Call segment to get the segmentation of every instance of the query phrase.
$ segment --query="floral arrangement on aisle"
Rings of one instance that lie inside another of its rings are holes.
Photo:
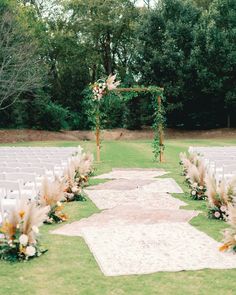
[[[218,183],[217,182],[214,176],[208,174],[206,177],[205,181],[207,190],[206,191],[206,195],[208,199],[209,204],[208,207],[208,214],[209,218],[219,219],[222,220],[226,221],[228,217],[228,209],[229,205],[233,203],[233,199],[236,193],[235,191],[236,179],[232,179],[230,182],[226,183],[225,179]]]
[[[225,229],[223,233],[224,237],[223,245],[218,249],[221,251],[231,251],[236,252],[236,207],[234,207],[231,205],[229,205],[228,209],[228,222],[230,226],[230,228]]]
[[[190,153],[186,154],[184,151],[184,153],[180,153],[179,158],[180,156],[180,160],[179,164],[183,166],[183,175],[186,176],[190,166],[193,164],[193,165],[198,166],[199,159],[199,155],[196,153]]]
[[[87,153],[83,153],[80,157],[73,157],[70,162],[71,167],[74,169],[75,173],[75,179],[77,183],[81,186],[84,186],[88,181],[89,176],[93,173],[93,164],[94,158],[92,154],[88,152]]]
[[[99,101],[103,98],[102,97],[108,93],[108,91],[114,90],[116,88],[120,85],[120,81],[116,81],[115,83],[116,77],[116,75],[112,75],[110,74],[107,79],[100,79],[91,86],[94,98],[94,100]]]
[[[63,211],[64,208],[61,202],[65,200],[64,193],[65,189],[65,185],[64,181],[60,181],[57,177],[54,181],[50,181],[45,177],[43,180],[39,193],[39,205],[42,207],[49,206],[50,208],[47,218],[44,222],[49,224],[54,223],[58,223],[63,222],[68,220],[68,217]]]
[[[183,175],[185,176],[185,180],[188,185],[190,189],[191,198],[195,200],[202,200],[206,199],[206,194],[205,178],[207,174],[207,170],[204,163],[199,154],[195,153],[190,153],[188,154],[184,153],[180,153],[180,163],[183,167]]]
[[[82,201],[86,199],[83,190],[84,186],[87,184],[89,176],[92,174],[93,170],[93,161],[94,159],[92,154],[90,153],[83,153],[79,154],[76,154],[78,155],[72,157],[68,167],[65,171],[64,174],[65,179],[66,183],[65,198],[66,196],[67,201]]]
[[[37,206],[36,202],[32,202],[21,201],[21,203],[15,208],[11,210],[8,214],[3,220],[0,229],[1,236],[0,237],[0,259],[11,261],[16,261],[27,260],[36,257],[40,256],[47,251],[40,246],[39,239],[39,228],[43,223],[46,218],[50,208],[46,206],[41,208]]]
[[[203,161],[198,160],[197,166],[193,164],[192,164],[188,167],[188,171],[186,175],[186,180],[190,187],[191,197],[195,200],[204,200],[207,198],[206,193],[205,179],[207,172],[206,168],[203,162]]]
[[[66,184],[65,194],[65,198],[67,202],[76,201],[82,201],[86,200],[82,187],[78,185],[78,184],[76,181],[76,173],[72,166],[70,164],[64,172],[65,186]]]

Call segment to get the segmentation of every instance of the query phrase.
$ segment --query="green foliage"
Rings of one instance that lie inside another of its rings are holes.
[[[49,100],[44,100],[43,101],[41,97],[40,98],[36,98],[32,106],[32,108],[34,108],[35,115],[34,120],[35,120],[34,124],[35,128],[40,129],[44,129],[54,131],[58,131],[62,129],[67,129],[68,127],[67,119],[69,116],[69,110]]]
[[[111,128],[122,128],[123,126],[123,119],[125,108],[125,104],[122,100],[122,98],[114,93],[110,92],[104,98],[101,105],[102,123],[103,128],[107,129]]]
[[[40,80],[38,87],[29,87],[20,94],[19,101],[6,111],[1,111],[0,126],[11,128],[42,128],[58,130],[62,128],[79,129],[91,129],[94,124],[91,113],[91,106],[86,97],[86,86],[104,75],[116,72],[126,87],[131,87],[135,85],[158,85],[165,89],[167,125],[171,127],[192,128],[210,128],[230,126],[236,126],[236,119],[234,115],[236,110],[236,45],[235,41],[236,23],[236,0],[158,0],[156,6],[142,9],[136,7],[132,0],[88,0],[50,1],[45,5],[45,1],[15,0],[1,0],[0,5],[0,16],[9,11],[13,11],[13,21],[16,28],[13,43],[19,40],[26,40],[25,44],[34,43],[34,54],[27,58],[27,70],[23,73],[38,73]],[[117,97],[107,97],[101,105],[102,113],[101,123],[104,128],[126,127],[132,129],[137,129],[153,124],[153,106],[149,95],[124,94],[122,101]],[[55,120],[52,113],[59,114],[62,111],[62,120]],[[54,126],[50,127],[50,121],[42,118],[48,113]],[[29,115],[35,105],[34,118]],[[69,111],[65,115],[58,105]],[[0,46],[0,68],[2,65],[1,58],[2,46]],[[37,67],[33,67],[37,55]],[[43,107],[47,96],[47,107]],[[13,102],[16,96],[12,95]]]
[[[133,94],[132,92],[131,94],[128,98],[128,94],[125,94],[125,108],[123,116],[123,127],[124,127],[131,130],[138,130],[142,128],[141,113],[142,115],[141,108],[141,98],[139,94],[137,93]]]
[[[10,262],[17,262],[26,260],[26,257],[26,256],[19,251],[20,246],[19,242],[15,240],[13,245],[10,247],[7,241],[5,240],[1,241],[0,242],[0,260],[4,260]],[[34,246],[36,250],[36,257],[38,257],[47,252],[48,250],[40,246],[39,242]],[[35,257],[29,257],[27,260],[33,259]]]
[[[7,120],[8,126],[12,128],[29,128],[49,130],[53,131],[57,131],[68,128],[68,123],[71,117],[71,115],[68,110],[60,105],[53,102],[48,97],[45,93],[40,92],[32,96],[30,94],[23,99],[19,100],[15,105],[3,112],[0,123],[0,127],[4,128]]]
[[[165,101],[163,94],[163,90],[159,88],[153,87],[149,87],[149,90],[152,95],[152,101],[154,110],[154,114],[153,127],[154,132],[153,149],[154,159],[157,160],[161,152],[164,152],[165,146],[161,141],[160,135],[161,137],[163,133],[164,135],[164,130],[166,123],[166,113],[164,105],[164,101]],[[158,103],[158,96],[160,99],[160,103]]]
[[[195,0],[192,2],[195,2],[197,6],[198,6],[204,9],[208,9],[210,5],[213,1],[214,0]]]
[[[225,126],[227,114],[234,112],[235,90],[235,41],[235,10],[235,1],[212,1],[207,12],[193,5],[191,1],[174,0],[161,0],[156,8],[146,15],[143,23],[140,27],[139,57],[137,67],[141,73],[142,80],[151,84],[158,83],[165,88],[165,95],[167,99],[168,126],[182,126],[186,128],[210,128],[220,126]]]
[[[108,75],[115,71],[119,71],[122,79],[126,73],[127,67],[132,63],[132,56],[128,53],[133,50],[135,45],[133,41],[135,36],[135,22],[138,16],[138,11],[131,0],[122,0],[118,1],[114,0],[108,0],[104,1],[100,0],[87,0],[86,2],[82,0],[70,0],[68,6],[73,12],[70,20],[72,28],[76,34],[82,40],[86,50],[84,57],[87,59],[87,64],[90,71],[93,82],[104,74]]]

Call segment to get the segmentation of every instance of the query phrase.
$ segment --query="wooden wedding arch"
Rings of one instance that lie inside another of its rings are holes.
[[[121,93],[127,93],[131,92],[140,93],[140,92],[151,93],[153,96],[153,103],[155,111],[154,126],[153,124],[154,134],[154,143],[153,145],[155,158],[159,159],[160,163],[164,162],[164,121],[165,121],[164,116],[165,113],[163,103],[164,96],[163,95],[164,89],[159,87],[152,86],[148,87],[144,87],[124,88],[114,88],[108,92],[113,92],[118,94]],[[98,112],[96,115],[96,139],[97,157],[97,161],[100,162],[101,156],[100,158],[101,146],[101,141],[100,118]]]

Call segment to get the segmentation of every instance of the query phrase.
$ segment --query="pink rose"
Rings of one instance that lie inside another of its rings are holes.
[[[218,218],[220,217],[220,214],[217,210],[214,214],[215,217]]]

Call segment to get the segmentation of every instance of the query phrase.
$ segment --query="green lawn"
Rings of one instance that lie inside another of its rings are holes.
[[[44,225],[42,229],[42,241],[49,251],[41,257],[25,263],[12,264],[0,261],[0,295],[7,295],[33,294],[42,295],[59,295],[63,294],[76,295],[113,295],[130,294],[134,295],[169,294],[181,295],[186,294],[236,294],[236,270],[212,270],[188,271],[169,273],[159,273],[137,276],[105,277],[101,272],[93,256],[82,238],[51,235],[49,231],[62,225]],[[221,239],[220,231],[226,226],[223,222],[207,219],[205,201],[189,201],[187,188],[183,183],[183,177],[180,176],[180,172],[178,156],[180,152],[186,150],[189,145],[236,145],[236,140],[170,140],[166,142],[166,149],[165,153],[166,163],[162,164],[155,164],[152,160],[152,149],[150,141],[116,141],[102,142],[102,161],[96,168],[96,174],[108,171],[113,167],[162,167],[171,172],[167,177],[174,177],[184,190],[185,194],[175,196],[187,202],[189,206],[185,209],[198,209],[204,213],[193,219],[191,223],[217,240]],[[88,200],[84,202],[71,203],[66,205],[66,210],[70,217],[70,222],[90,215],[99,210]],[[86,150],[95,151],[94,142],[39,142],[14,144],[24,146],[69,146],[81,144]]]

